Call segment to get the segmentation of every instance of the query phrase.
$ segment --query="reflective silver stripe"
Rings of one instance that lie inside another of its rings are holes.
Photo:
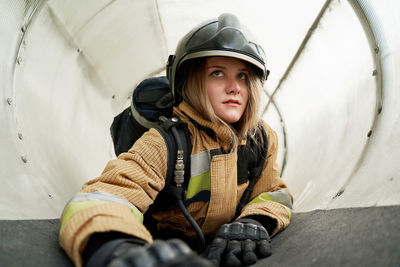
[[[292,209],[292,203],[290,195],[285,189],[281,189],[273,192],[267,192],[267,193],[271,198],[274,201],[284,205],[289,208]]]
[[[121,203],[129,205],[130,207],[141,214],[137,207],[136,207],[131,203],[125,199],[124,199],[120,197],[103,191],[94,191],[96,192],[86,193],[78,193],[70,200],[69,200],[64,209],[62,217],[64,214],[66,207],[72,202],[78,202],[91,201],[93,200],[105,202],[117,203]]]
[[[203,151],[199,153],[191,156],[191,177],[194,177],[204,173],[205,172],[210,170],[210,163],[211,159],[210,152],[208,151]]]

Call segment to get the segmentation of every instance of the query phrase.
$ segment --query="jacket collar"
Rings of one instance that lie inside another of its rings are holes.
[[[213,123],[210,121],[206,120],[194,109],[190,105],[183,101],[175,108],[175,112],[182,118],[183,116],[196,121],[200,125],[204,127],[208,128],[215,132],[216,136],[217,136],[217,140],[225,151],[230,150],[233,146],[233,139],[231,131],[228,127],[222,124]]]

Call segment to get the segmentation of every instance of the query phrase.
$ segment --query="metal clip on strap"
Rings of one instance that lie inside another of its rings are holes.
[[[175,168],[174,173],[175,175],[174,180],[175,182],[177,187],[181,188],[184,181],[184,151],[182,150],[177,150],[177,154]]]

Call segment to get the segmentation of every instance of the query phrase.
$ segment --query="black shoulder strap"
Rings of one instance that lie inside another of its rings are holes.
[[[190,139],[189,132],[186,125],[177,117],[173,117],[168,119],[165,117],[160,117],[161,122],[161,127],[170,135],[172,134],[176,149],[176,154],[169,153],[168,157],[170,158],[175,156],[175,163],[172,165],[168,165],[166,185],[163,190],[165,194],[175,200],[178,206],[187,220],[191,224],[199,239],[199,247],[202,251],[205,247],[205,239],[200,227],[185,207],[183,201],[185,198],[185,182],[188,182],[190,175],[191,144]],[[174,169],[174,176],[171,178],[171,169]],[[167,163],[171,163],[169,159]],[[167,147],[170,146],[168,142]],[[169,138],[165,140],[171,140]]]
[[[255,153],[259,154],[254,165],[249,168],[250,179],[254,178],[257,179],[261,174],[265,161],[267,157],[268,149],[268,140],[266,132],[262,123],[259,123],[259,132],[257,132],[256,137],[256,141],[252,140],[254,139],[249,140],[253,145],[251,146],[255,147]]]
[[[192,146],[190,137],[190,133],[188,129],[186,124],[181,121],[177,116],[169,118],[162,118],[162,123],[156,127],[156,128],[163,137],[167,148],[168,156],[168,164],[167,168],[165,188],[167,188],[167,185],[173,180],[176,161],[177,156],[177,152],[178,142],[182,146],[184,154],[183,161],[184,159],[184,181],[183,186],[187,188],[190,176],[190,161]],[[174,130],[177,134],[178,139],[173,133]]]
[[[205,239],[200,227],[187,210],[183,203],[185,193],[190,176],[190,163],[192,146],[189,132],[186,124],[185,124],[177,117],[168,118],[164,117],[160,117],[161,124],[156,128],[164,138],[167,147],[168,155],[168,162],[165,186],[148,210],[144,215],[144,222],[146,226],[154,234],[155,229],[157,229],[157,223],[153,217],[152,219],[151,212],[153,211],[167,208],[172,204],[177,204],[185,217],[192,226],[199,238],[199,247],[202,251],[205,247]]]
[[[246,161],[247,168],[245,169],[247,172],[247,179],[249,180],[249,184],[243,194],[237,207],[235,215],[233,219],[236,219],[240,214],[243,208],[249,201],[250,196],[253,190],[255,184],[262,172],[265,161],[267,157],[268,147],[268,138],[262,123],[258,123],[259,130],[256,134],[255,140],[249,137],[247,140],[246,148],[244,148],[242,158],[247,156]],[[238,157],[238,169],[242,161]],[[238,175],[238,183],[240,182]]]

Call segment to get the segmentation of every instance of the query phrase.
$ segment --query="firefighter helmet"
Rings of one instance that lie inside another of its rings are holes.
[[[209,20],[202,23],[194,28],[181,39],[178,44],[174,55],[169,56],[167,67],[167,77],[170,82],[171,89],[176,105],[181,101],[181,88],[186,77],[185,69],[184,65],[191,60],[197,58],[215,56],[224,56],[237,58],[245,61],[251,63],[263,82],[270,72],[266,69],[266,60],[264,52],[261,46],[254,41],[249,31],[243,26],[235,15],[226,13],[221,15],[216,19]]]

